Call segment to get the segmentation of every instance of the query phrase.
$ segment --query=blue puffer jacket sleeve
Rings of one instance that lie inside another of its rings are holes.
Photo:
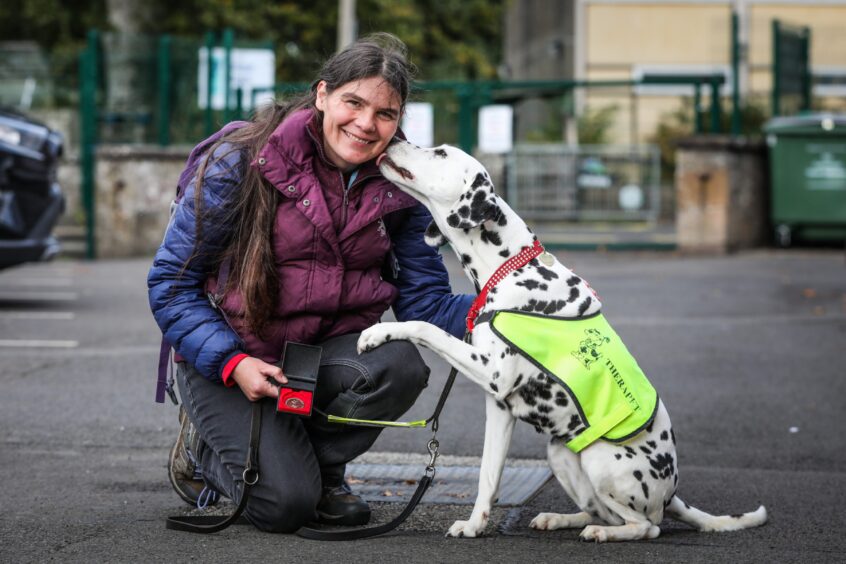
[[[440,254],[424,242],[424,233],[432,219],[431,214],[421,203],[406,211],[401,221],[386,221],[393,244],[393,250],[398,268],[391,281],[399,289],[399,295],[393,306],[396,318],[400,321],[419,320],[431,323],[460,338],[464,335],[467,312],[475,296],[452,293],[447,272]]]
[[[148,294],[151,310],[165,338],[178,353],[204,376],[213,381],[220,380],[222,369],[230,358],[244,350],[243,342],[229,326],[219,311],[212,306],[203,288],[212,268],[212,259],[222,251],[229,236],[228,227],[221,218],[229,197],[240,185],[244,165],[240,153],[225,143],[215,151],[204,174],[202,239],[204,243],[189,267],[182,271],[184,265],[193,252],[196,240],[194,188],[196,179],[191,180],[176,210],[148,275]]]

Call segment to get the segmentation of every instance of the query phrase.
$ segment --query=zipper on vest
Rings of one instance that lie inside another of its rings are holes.
[[[341,229],[345,228],[347,223],[347,214],[349,198],[349,193],[358,175],[359,170],[357,169],[351,172],[349,181],[344,185],[343,173],[341,173],[342,186],[344,186],[343,193],[342,216]]]

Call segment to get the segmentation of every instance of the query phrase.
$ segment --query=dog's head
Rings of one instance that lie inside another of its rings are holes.
[[[429,149],[420,148],[404,141],[398,141],[391,144],[378,161],[380,170],[385,177],[405,192],[422,202],[436,219],[441,219],[446,226],[457,229],[468,230],[479,226],[482,222],[496,219],[501,215],[490,176],[481,163],[460,149],[445,145]],[[427,241],[431,244],[443,244],[443,237],[436,226],[431,226],[427,231]]]

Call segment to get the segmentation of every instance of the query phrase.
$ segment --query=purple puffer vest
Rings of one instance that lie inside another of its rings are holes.
[[[247,353],[269,362],[278,362],[286,341],[313,343],[335,336],[360,331],[377,322],[396,297],[397,289],[381,279],[381,270],[392,244],[381,217],[391,212],[416,205],[417,201],[400,191],[381,175],[372,161],[360,166],[358,177],[344,199],[344,181],[341,172],[327,163],[323,154],[321,135],[313,110],[300,110],[287,117],[276,129],[251,166],[259,167],[264,177],[283,195],[276,214],[273,241],[279,284],[277,305],[263,339],[248,330],[243,321],[243,297],[233,290],[224,295],[220,305],[233,328],[245,342]],[[217,282],[214,277],[207,281],[207,290],[215,293]],[[338,213],[344,214],[339,233],[336,229]]]

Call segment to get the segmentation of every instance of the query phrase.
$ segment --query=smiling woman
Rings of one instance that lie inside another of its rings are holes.
[[[319,83],[317,89],[316,108],[323,112],[323,140],[327,158],[342,171],[349,171],[381,154],[397,131],[402,102],[397,92],[382,77],[372,77],[345,84],[330,93],[324,80]]]
[[[344,481],[346,463],[370,448],[380,429],[328,426],[324,413],[355,419],[398,420],[426,385],[429,371],[413,344],[392,343],[358,356],[355,345],[361,331],[375,323],[390,306],[398,319],[427,321],[459,336],[473,296],[452,295],[446,270],[436,251],[424,244],[423,233],[431,218],[425,208],[386,180],[375,163],[395,136],[408,95],[413,66],[407,61],[404,44],[386,33],[360,40],[327,60],[305,98],[288,104],[272,104],[250,122],[231,123],[195,148],[179,181],[182,196],[148,277],[151,309],[166,338],[178,355],[177,383],[183,400],[182,428],[170,455],[169,478],[179,497],[190,503],[213,503],[222,495],[238,500],[248,445],[251,402],[259,402],[264,413],[258,481],[243,515],[261,530],[290,533],[312,520],[341,525],[361,525],[369,520],[370,508]],[[317,389],[309,400],[316,414],[306,418],[276,411],[280,390],[291,388],[279,362],[287,342],[323,347]]]

